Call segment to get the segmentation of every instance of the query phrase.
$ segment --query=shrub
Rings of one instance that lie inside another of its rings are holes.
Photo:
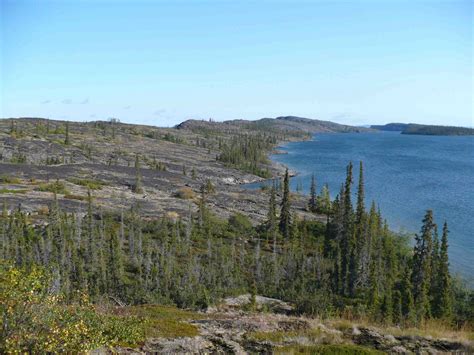
[[[25,189],[9,189],[4,188],[0,189],[0,194],[10,193],[15,194],[23,194],[27,192],[29,190]]]
[[[17,268],[2,262],[0,266],[0,315],[3,321],[0,336],[0,353],[81,353],[107,345],[112,346],[121,345],[134,346],[144,341],[147,321],[134,316],[124,317],[98,313],[88,301],[87,297],[81,296],[80,302],[69,306],[61,303],[61,297],[48,291],[50,284],[50,276],[42,269],[34,266],[29,269],[25,268]]]
[[[20,179],[16,177],[6,175],[2,175],[1,177],[0,175],[0,183],[7,184],[17,184],[21,183]]]
[[[57,182],[40,184],[37,189],[39,191],[56,193],[57,194],[65,194],[63,195],[69,194],[68,190],[66,188],[64,183],[58,180],[56,181]]]
[[[229,217],[228,222],[230,229],[235,232],[244,234],[249,233],[252,229],[253,228],[251,223],[248,217],[240,213],[236,213]]]
[[[82,201],[87,199],[87,197],[85,196],[73,194],[68,194],[64,195],[64,197],[65,199],[78,200]]]
[[[187,187],[182,187],[176,192],[175,196],[182,199],[192,199],[195,197],[195,193],[194,192],[191,188]]]
[[[67,180],[72,183],[77,185],[86,187],[92,190],[98,190],[102,189],[102,187],[107,185],[107,183],[103,181],[99,180],[91,179],[86,179],[72,178]]]

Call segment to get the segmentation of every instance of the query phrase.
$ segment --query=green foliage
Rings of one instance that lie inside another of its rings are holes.
[[[77,291],[85,293],[95,302],[109,296],[119,303],[140,304],[161,303],[200,310],[227,296],[250,292],[294,302],[298,312],[310,315],[331,316],[369,317],[374,321],[409,326],[418,323],[415,295],[418,290],[413,282],[419,263],[411,252],[408,240],[392,233],[373,204],[368,212],[361,200],[363,193],[359,182],[359,197],[355,211],[350,200],[352,177],[349,167],[346,184],[331,205],[328,224],[292,218],[286,235],[278,232],[277,199],[275,185],[269,190],[269,209],[266,222],[254,228],[248,217],[237,213],[226,221],[214,216],[206,198],[212,189],[203,183],[197,212],[182,217],[170,214],[169,218],[145,219],[137,205],[120,213],[108,212],[95,208],[89,191],[86,215],[80,216],[62,211],[56,199],[50,205],[45,224],[32,223],[26,213],[18,209],[0,215],[0,257],[22,267],[39,264],[52,272],[55,291],[63,295],[66,302],[74,302]],[[443,295],[451,295],[451,312],[442,313],[430,308],[425,317],[445,317],[452,313],[452,319],[461,325],[469,321],[472,307],[472,294],[456,286],[449,274],[447,255],[447,227],[437,254],[438,265],[425,264],[443,273],[448,269],[447,280],[426,289],[427,307],[431,307],[431,300]],[[196,330],[180,326],[179,322],[162,327],[152,319],[142,322],[160,329],[163,335],[167,329],[175,333],[190,334]],[[290,212],[289,177],[287,173],[284,183],[281,215]],[[138,340],[131,324],[131,332],[123,335],[128,345]],[[46,190],[56,192],[61,190],[49,184]],[[426,220],[421,235],[430,230]],[[133,313],[128,314],[139,318],[145,315]],[[118,330],[121,324],[110,326]],[[416,244],[416,250],[425,250]]]
[[[276,142],[276,138],[263,134],[259,134],[254,136],[250,135],[242,135],[232,137],[229,142],[224,144],[221,149],[221,153],[217,158],[218,160],[223,162],[230,166],[235,167],[241,170],[266,178],[270,177],[271,175],[267,169],[261,167],[261,165],[267,163],[267,153],[269,149],[271,149]]]
[[[89,306],[78,305],[74,307],[67,307],[59,305],[59,297],[48,292],[49,277],[41,269],[34,267],[30,269],[24,268],[15,268],[9,265],[2,264],[0,271],[0,311],[3,322],[0,338],[0,351],[5,353],[22,352],[40,353],[53,351],[58,352],[73,352],[89,350],[105,343],[100,327],[100,319]]]
[[[329,345],[312,345],[308,346],[302,345],[290,345],[275,349],[275,354],[309,354],[336,355],[371,355],[384,354],[384,352],[356,345],[344,344],[333,344]]]
[[[17,184],[21,183],[21,180],[18,178],[13,176],[3,175],[1,176],[0,177],[0,183],[3,184]]]
[[[66,304],[58,294],[50,292],[52,276],[39,267],[25,268],[17,268],[3,262],[0,266],[0,312],[3,321],[0,336],[0,349],[1,353],[28,352],[36,353],[51,352],[81,352],[98,348],[102,346],[122,346],[135,347],[143,343],[147,337],[166,337],[195,336],[199,333],[195,326],[181,321],[192,318],[199,319],[201,315],[165,306],[151,306],[118,308],[99,312],[88,302],[87,296],[78,294],[78,300],[72,304]]]
[[[10,163],[17,164],[23,164],[27,163],[27,159],[25,154],[18,152],[14,152],[10,160]]]
[[[283,236],[288,239],[290,237],[291,223],[292,223],[291,210],[290,192],[289,185],[289,176],[288,169],[286,169],[283,186],[283,195],[281,205],[280,220],[279,225],[280,231]]]
[[[465,127],[443,126],[429,125],[409,124],[403,129],[402,134],[407,134],[430,135],[452,135],[456,136],[469,135],[474,135],[474,129]]]
[[[24,189],[12,189],[0,188],[0,194],[10,193],[15,194],[24,194],[28,192],[30,190]]]
[[[231,231],[238,235],[247,235],[252,231],[253,227],[251,222],[248,217],[240,213],[235,213],[229,217],[228,224],[229,222],[229,227]]]
[[[101,180],[94,179],[78,178],[72,178],[68,179],[68,181],[74,184],[85,187],[92,190],[101,190],[102,188],[103,187],[107,185],[107,183]]]
[[[64,183],[57,180],[56,182],[40,184],[36,189],[39,191],[47,192],[51,192],[57,194],[69,194],[69,193]]]
[[[156,305],[142,305],[122,308],[118,308],[108,312],[112,314],[116,314],[126,318],[131,317],[143,321],[143,331],[146,337],[151,338],[163,337],[167,338],[184,337],[190,337],[197,336],[199,333],[197,326],[184,322],[191,319],[199,319],[204,318],[202,314],[194,312],[178,309],[172,306]]]
[[[137,154],[135,160],[135,182],[132,187],[132,191],[135,193],[139,194],[143,193],[142,175],[141,172],[140,158]]]

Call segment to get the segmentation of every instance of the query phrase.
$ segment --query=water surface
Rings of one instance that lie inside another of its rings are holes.
[[[392,230],[407,232],[418,232],[426,209],[433,209],[436,223],[441,226],[446,219],[450,232],[450,260],[453,271],[461,274],[472,281],[474,270],[474,137],[403,135],[396,132],[371,133],[318,134],[310,141],[287,143],[280,148],[288,154],[273,155],[272,159],[282,163],[299,173],[291,180],[293,190],[301,183],[306,194],[309,190],[311,174],[315,174],[319,191],[323,183],[328,183],[333,198],[336,194],[345,178],[345,167],[350,160],[354,163],[355,182],[354,189],[357,185],[358,167],[359,161],[363,161],[365,170],[366,205],[369,209],[372,199],[379,205]]]

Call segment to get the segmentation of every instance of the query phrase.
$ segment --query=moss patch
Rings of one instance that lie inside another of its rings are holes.
[[[37,188],[38,191],[49,192],[55,193],[58,194],[62,194],[66,195],[70,193],[68,191],[66,188],[64,183],[59,181],[55,181],[57,182],[40,184]]]
[[[335,355],[373,355],[384,354],[384,352],[360,346],[348,344],[341,344],[339,345],[327,345],[305,346],[300,345],[294,346],[287,346],[279,348],[275,348],[274,351],[275,354],[312,354]]]
[[[205,318],[202,314],[194,312],[179,309],[173,306],[151,305],[143,305],[141,306],[134,306],[119,308],[115,308],[112,313],[118,316],[135,317],[142,320],[142,328],[146,338],[151,338],[164,337],[168,338],[187,337],[197,336],[199,333],[197,326],[185,322],[188,320]]]
[[[0,190],[0,194],[12,193],[13,194],[24,194],[29,191],[26,189],[9,189],[3,188],[1,189]]]
[[[21,180],[18,178],[11,176],[6,175],[2,175],[1,177],[0,175],[0,183],[3,184],[17,184],[21,183]]]
[[[67,180],[76,185],[83,186],[88,188],[92,190],[98,190],[102,189],[102,187],[107,185],[107,183],[103,181],[94,179],[87,179],[71,178]]]

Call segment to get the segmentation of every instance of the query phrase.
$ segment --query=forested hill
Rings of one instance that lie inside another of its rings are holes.
[[[198,120],[187,120],[176,126],[179,129],[185,129],[198,130],[203,129],[221,131],[237,131],[242,129],[254,131],[258,131],[262,130],[270,132],[276,132],[280,133],[289,132],[294,135],[301,131],[301,135],[309,133],[334,132],[367,132],[372,131],[372,129],[339,124],[333,122],[293,116],[284,116],[275,118],[263,118],[255,121],[245,120],[232,120],[221,122]]]
[[[448,126],[415,124],[411,123],[410,124],[398,123],[390,123],[385,125],[372,125],[371,128],[384,131],[398,131],[402,134],[423,135],[440,135],[455,136],[474,135],[474,129],[465,127]]]

